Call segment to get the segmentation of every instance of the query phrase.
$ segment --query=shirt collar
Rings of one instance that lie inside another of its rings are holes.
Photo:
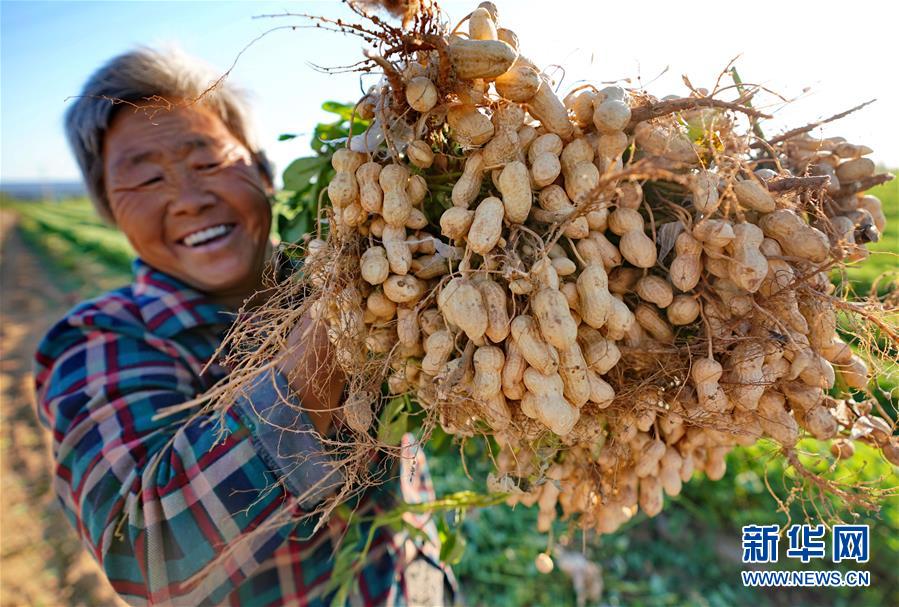
[[[150,266],[138,258],[133,263],[132,269],[135,277],[132,287],[132,293],[141,315],[148,330],[161,337],[168,338],[187,330],[204,325],[231,325],[237,313],[221,304],[213,303],[207,295],[190,287],[181,281]]]

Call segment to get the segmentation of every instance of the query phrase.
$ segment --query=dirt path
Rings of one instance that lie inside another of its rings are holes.
[[[0,606],[109,606],[122,605],[89,555],[82,549],[75,533],[65,518],[53,495],[48,433],[36,418],[32,392],[31,358],[43,333],[81,297],[78,293],[65,293],[55,287],[49,271],[25,244],[15,228],[16,215],[0,208],[0,370],[0,521]]]

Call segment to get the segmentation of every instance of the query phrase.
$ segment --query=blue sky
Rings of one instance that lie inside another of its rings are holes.
[[[225,70],[245,46],[262,33],[282,23],[301,23],[299,19],[252,19],[256,15],[293,10],[346,15],[335,2],[35,2],[3,1],[0,5],[0,48],[2,155],[0,161],[3,179],[77,178],[77,170],[68,153],[61,126],[68,96],[77,95],[86,77],[109,58],[136,45],[177,43],[181,48]],[[337,35],[307,29],[274,32],[259,40],[240,57],[231,78],[251,91],[255,118],[267,146],[281,158],[304,153],[307,140],[280,144],[275,141],[276,133],[307,131],[322,115],[318,106],[327,98],[347,99],[358,96],[359,82],[355,76],[329,77],[316,72],[305,64],[309,61],[338,64],[357,59],[359,44]]]
[[[890,166],[899,166],[899,134],[894,113],[899,101],[896,77],[895,29],[899,14],[896,3],[856,0],[850,10],[844,2],[820,0],[811,11],[806,3],[761,4],[751,9],[742,3],[695,0],[689,3],[643,0],[637,13],[632,2],[600,3],[560,0],[496,0],[501,12],[501,24],[518,31],[526,54],[541,65],[564,64],[567,70],[562,90],[584,79],[596,82],[639,76],[656,95],[685,92],[679,77],[688,73],[696,86],[710,86],[729,59],[742,53],[738,65],[744,80],[763,83],[800,101],[777,111],[777,120],[766,128],[773,133],[835,113],[875,96],[880,102],[818,135],[840,134],[875,148],[874,158]],[[277,25],[303,22],[297,19],[252,19],[255,15],[293,11],[350,17],[349,11],[335,0],[324,2],[192,2],[2,1],[0,7],[0,177],[4,180],[76,179],[78,175],[62,134],[61,119],[69,96],[77,94],[88,75],[110,57],[139,44],[173,43],[225,70],[255,37]],[[360,83],[356,74],[322,75],[307,64],[343,65],[361,58],[360,41],[333,33],[304,29],[276,31],[253,44],[240,58],[230,78],[251,91],[255,118],[264,145],[280,169],[307,150],[308,138],[277,143],[279,132],[307,132],[323,115],[318,106],[327,99],[351,100],[359,97]],[[454,22],[476,5],[477,1],[441,3]]]

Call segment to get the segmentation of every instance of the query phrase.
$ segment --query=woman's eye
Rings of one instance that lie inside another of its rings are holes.
[[[215,169],[221,166],[222,162],[220,161],[215,161],[213,162],[205,163],[198,166],[198,170],[210,170]]]
[[[162,177],[156,176],[143,181],[139,185],[139,187],[143,187],[156,184],[162,182]]]

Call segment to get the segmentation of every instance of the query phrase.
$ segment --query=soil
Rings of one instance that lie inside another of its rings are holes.
[[[52,489],[52,462],[49,432],[39,424],[35,411],[31,362],[38,342],[45,331],[86,293],[77,290],[65,292],[57,286],[66,282],[54,279],[53,272],[39,255],[29,248],[15,228],[17,217],[10,210],[0,209],[0,371],[0,560],[0,606],[116,606],[125,605],[112,590],[95,561],[81,546],[79,539],[65,517]]]

